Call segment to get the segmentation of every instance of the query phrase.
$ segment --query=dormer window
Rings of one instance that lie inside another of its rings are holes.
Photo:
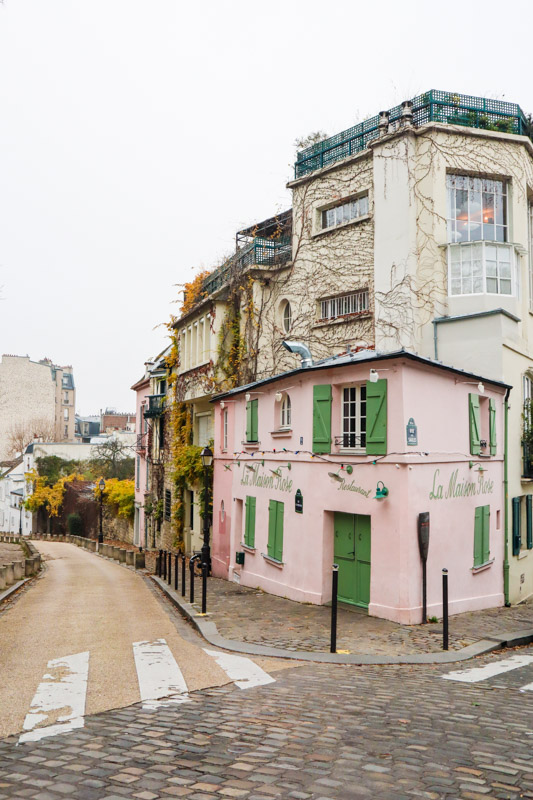
[[[449,174],[447,178],[448,210],[448,243],[455,243],[485,241],[498,242],[509,242],[508,229],[507,198],[507,182],[501,180],[485,179]]]

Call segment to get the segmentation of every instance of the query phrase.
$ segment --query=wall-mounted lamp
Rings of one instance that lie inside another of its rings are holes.
[[[378,374],[378,370],[371,368],[370,371],[369,377],[369,381],[372,383],[376,383],[379,379],[379,373],[380,373],[384,371],[390,371],[390,369],[380,369]]]
[[[282,401],[283,396],[282,392],[278,391],[275,395],[275,401],[278,403]]]
[[[335,473],[333,472],[328,472],[328,476],[330,477],[333,482],[343,482],[344,478],[343,480],[342,476],[339,474],[340,470]]]
[[[476,385],[479,393],[484,395],[485,389],[484,385],[482,381],[477,382],[474,382],[460,381],[456,379],[456,384],[458,383],[466,385]]]
[[[252,393],[253,394],[255,395],[264,394],[263,392],[248,392],[245,394],[245,398],[246,402],[249,402],[251,398]]]
[[[377,482],[376,494],[374,499],[381,501],[389,496],[389,491],[382,481]]]
[[[281,464],[275,469],[270,469],[270,471],[274,476],[278,477],[282,477],[281,469],[286,468],[291,471],[292,467],[292,466],[290,462],[289,462],[285,465],[286,464]]]
[[[220,408],[223,409],[225,408],[225,403],[226,402],[222,401],[220,403]]]

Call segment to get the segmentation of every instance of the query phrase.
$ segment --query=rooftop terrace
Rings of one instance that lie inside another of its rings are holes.
[[[517,104],[453,93],[432,90],[416,97],[407,103],[412,107],[412,124],[417,127],[429,122],[435,122],[529,136],[533,139],[531,122]],[[381,113],[342,132],[317,143],[297,153],[297,159],[295,165],[295,179],[321,168],[327,166],[366,149],[369,142],[379,136],[381,129],[380,122],[385,125],[385,132],[391,132],[399,128],[407,104],[402,104]]]

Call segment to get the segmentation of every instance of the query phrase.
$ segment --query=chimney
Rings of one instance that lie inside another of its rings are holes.
[[[407,101],[402,102],[401,107],[402,111],[401,116],[401,123],[402,127],[411,127],[413,124],[413,116],[412,101]]]
[[[388,131],[390,114],[388,110],[379,112],[379,117],[378,126],[379,136],[383,136],[387,134]]]

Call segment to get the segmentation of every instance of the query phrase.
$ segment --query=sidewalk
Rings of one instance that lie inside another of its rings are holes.
[[[209,641],[230,640],[235,646],[231,648],[245,652],[266,648],[297,655],[314,653],[329,657],[331,611],[329,607],[298,603],[216,578],[209,578],[207,592],[207,617],[200,616],[201,580],[195,579],[195,606],[189,606],[188,574],[186,598],[181,597],[181,583],[177,594],[160,579],[153,578]],[[435,654],[437,660],[456,660],[464,648],[468,648],[460,657],[468,657],[498,647],[497,643],[508,638],[517,639],[516,633],[533,636],[533,599],[518,606],[466,613],[449,617],[450,654],[442,653],[442,623],[407,626],[369,616],[361,610],[339,607],[337,633],[337,661],[342,652],[386,661],[421,656]],[[347,656],[346,661],[351,662],[352,658]],[[512,637],[506,632],[514,632]]]

